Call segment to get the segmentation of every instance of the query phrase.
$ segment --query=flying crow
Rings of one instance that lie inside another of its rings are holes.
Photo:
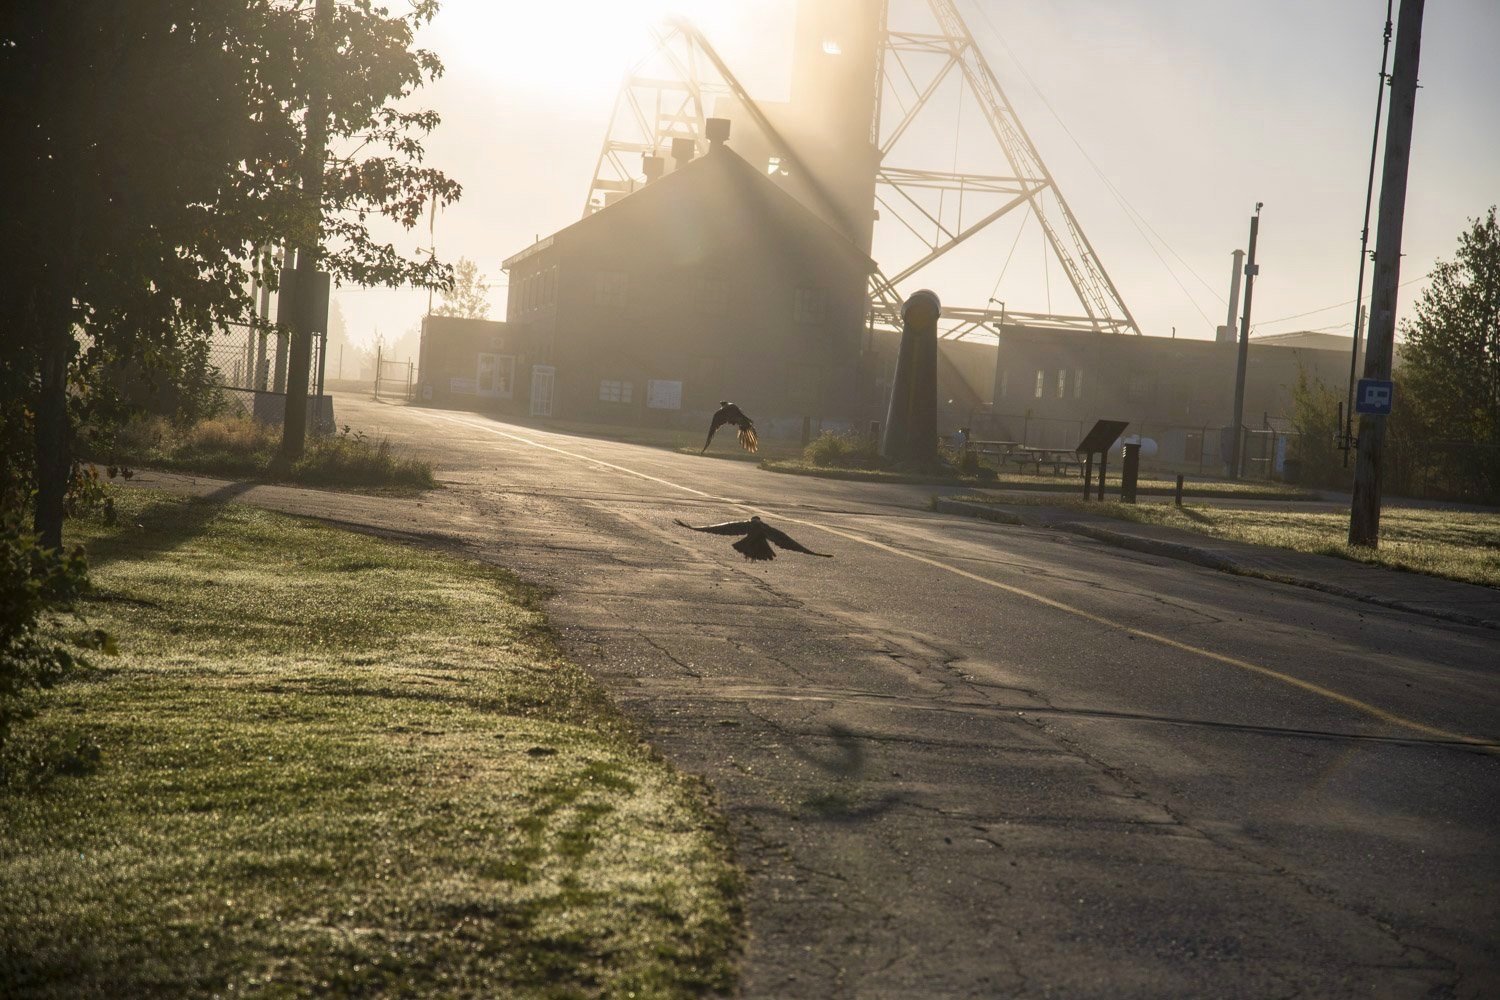
[[[693,526],[676,519],[677,524],[695,531],[725,535],[737,535],[744,536],[733,544],[733,548],[740,552],[748,561],[768,561],[777,558],[771,543],[781,548],[810,555],[831,558],[829,554],[817,553],[805,547],[783,532],[766,524],[759,516],[752,516],[751,520],[727,522],[702,526]]]
[[[719,408],[713,415],[706,442],[700,454],[705,453],[719,428],[727,423],[737,427],[739,441],[746,451],[753,453],[758,451],[758,438],[752,421],[736,404],[726,401],[720,401]]]

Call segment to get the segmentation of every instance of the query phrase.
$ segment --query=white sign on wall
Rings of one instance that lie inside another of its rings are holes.
[[[677,410],[681,408],[682,390],[682,382],[678,380],[647,380],[647,408]]]

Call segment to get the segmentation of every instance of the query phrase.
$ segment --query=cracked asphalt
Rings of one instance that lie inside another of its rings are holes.
[[[828,481],[767,473],[751,465],[554,433],[471,414],[383,405],[341,395],[338,418],[431,456],[447,489],[413,501],[263,486],[225,490],[243,500],[455,546],[554,590],[547,609],[567,651],[597,675],[665,756],[715,787],[749,877],[745,997],[1482,997],[1500,995],[1500,635],[1105,546],[1086,538],[935,514],[924,509],[930,487]],[[744,563],[725,539],[674,526],[743,517],[751,508],[833,561],[785,554],[770,565]],[[153,474],[146,484],[207,491],[211,486]]]

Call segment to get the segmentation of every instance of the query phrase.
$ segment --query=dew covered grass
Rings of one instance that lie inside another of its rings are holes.
[[[44,711],[17,734],[0,771],[0,988],[5,997],[381,995],[499,997],[694,996],[733,989],[740,881],[703,787],[670,768],[638,740],[585,673],[553,649],[534,592],[494,568],[239,506],[124,491],[117,526],[81,525],[72,538],[88,546],[97,591],[85,609],[91,624],[114,632],[121,653],[50,693]],[[97,762],[78,767],[77,746],[97,747]]]
[[[1082,512],[1136,522],[1186,529],[1219,538],[1336,557],[1485,586],[1500,587],[1500,514],[1475,511],[1388,506],[1382,512],[1379,547],[1375,549],[1348,545],[1349,516],[1347,510],[1294,511],[1151,503],[1132,504],[1041,498],[1002,498],[991,495],[961,496],[966,501],[1070,507]]]

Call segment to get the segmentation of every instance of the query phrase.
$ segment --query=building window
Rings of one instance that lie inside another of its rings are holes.
[[[1127,391],[1129,399],[1133,401],[1146,401],[1150,394],[1151,384],[1149,375],[1142,373],[1133,373],[1129,378]]]
[[[1066,387],[1066,369],[1057,369],[1056,393],[1056,397],[1060,399],[1065,397]]]
[[[822,288],[800,287],[795,290],[794,307],[794,318],[797,323],[804,324],[820,323],[823,319],[825,308],[825,296]]]
[[[1042,370],[1037,370],[1035,378],[1034,397],[1039,399],[1044,396],[1046,372]]]
[[[623,309],[625,305],[628,277],[625,272],[605,270],[596,274],[594,301],[596,305],[606,308]]]
[[[1083,369],[1075,369],[1073,375],[1073,398],[1077,399],[1081,398],[1082,391],[1083,373]]]
[[[1007,397],[1008,391],[1008,370],[1002,370],[998,376],[997,394],[998,398],[1003,399]]]
[[[615,403],[628,403],[632,401],[632,383],[628,381],[610,380],[602,380],[600,384],[599,397],[600,401]]]
[[[555,301],[555,297],[557,281],[557,268],[554,266],[544,272],[543,285],[543,304],[547,306],[553,305]]]
[[[700,312],[713,315],[718,315],[726,312],[728,296],[728,282],[721,278],[701,278],[698,283],[697,289],[696,304]]]

